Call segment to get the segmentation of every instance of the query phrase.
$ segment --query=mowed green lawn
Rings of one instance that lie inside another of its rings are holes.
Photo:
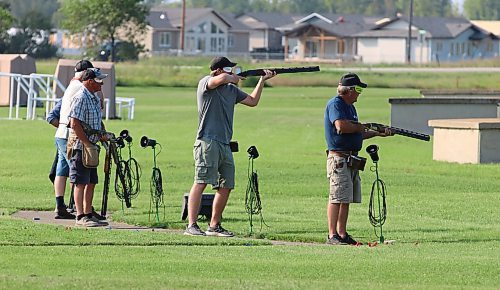
[[[176,233],[69,229],[13,219],[8,214],[23,209],[53,210],[54,205],[52,187],[47,177],[54,153],[53,128],[43,121],[0,121],[0,213],[0,288],[51,288],[73,286],[113,288],[342,288],[500,288],[500,165],[463,165],[432,161],[432,143],[399,136],[366,140],[364,145],[377,144],[380,148],[379,172],[387,187],[388,218],[384,227],[386,239],[396,240],[396,244],[373,247],[326,246],[326,207],[328,186],[325,169],[323,110],[328,99],[335,94],[335,88],[294,87],[290,88],[265,88],[261,103],[255,108],[236,106],[234,139],[239,141],[240,152],[235,154],[237,184],[224,214],[224,225],[240,237],[233,239],[185,237]],[[181,230],[186,224],[180,219],[183,195],[191,187],[193,176],[192,148],[197,125],[195,88],[169,88],[119,87],[118,96],[136,98],[135,120],[106,121],[107,129],[116,133],[127,128],[134,139],[133,155],[142,166],[141,191],[132,208],[124,210],[114,194],[110,194],[109,207],[114,219],[134,224],[152,225]],[[162,170],[166,200],[165,220],[158,224],[149,220],[149,185],[153,156],[153,150],[140,148],[138,141],[144,134],[162,144],[162,151],[158,156],[158,167]],[[388,123],[390,118],[389,97],[413,97],[419,95],[417,90],[368,89],[361,96],[357,105],[360,121]],[[261,154],[253,165],[258,171],[264,218],[269,227],[254,223],[254,236],[264,239],[248,239],[249,225],[244,203],[247,180],[248,157],[245,150],[254,144]],[[366,169],[362,175],[364,203],[352,205],[348,227],[350,234],[364,243],[377,240],[367,217],[369,195],[374,173]],[[269,240],[311,242],[315,245],[289,246],[271,246]],[[97,186],[96,207],[100,207],[103,175],[100,169],[101,183]],[[1,108],[1,117],[7,116],[7,110]]]

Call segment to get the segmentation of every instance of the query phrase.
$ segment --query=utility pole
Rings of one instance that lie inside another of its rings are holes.
[[[413,9],[413,0],[410,0],[410,4],[409,21],[408,35],[407,48],[407,63],[410,64],[411,64],[411,45],[412,31],[412,27]]]
[[[185,30],[185,23],[186,1],[184,0],[182,2],[182,13],[181,20],[182,24],[181,24],[180,43],[180,54],[182,54],[184,50],[184,46]]]

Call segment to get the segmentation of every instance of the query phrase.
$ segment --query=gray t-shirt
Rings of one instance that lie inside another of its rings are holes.
[[[197,100],[199,119],[197,139],[208,138],[228,145],[232,137],[233,129],[233,118],[235,105],[243,100],[247,97],[247,94],[239,89],[236,85],[232,84],[222,85],[214,89],[207,89],[208,83],[211,76],[206,76],[199,81],[197,92]]]

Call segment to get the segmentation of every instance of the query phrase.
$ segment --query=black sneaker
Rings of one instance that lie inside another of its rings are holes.
[[[73,219],[73,221],[76,217],[76,216],[68,212],[66,207],[60,207],[62,208],[58,208],[55,217],[55,219]]]
[[[204,236],[206,235],[205,232],[203,232],[197,224],[198,223],[195,223],[190,226],[189,225],[187,226],[185,232],[184,230],[184,235],[197,236]]]
[[[219,222],[215,227],[211,227],[209,226],[206,232],[206,235],[209,236],[230,237],[233,237],[234,235],[235,234],[223,228]]]
[[[340,240],[344,243],[350,245],[361,245],[361,243],[360,243],[355,240],[346,232],[346,236],[344,238],[340,237]]]
[[[333,245],[346,245],[346,243],[342,241],[341,237],[338,234],[334,234],[331,238],[328,236],[326,242],[326,244]]]
[[[100,221],[106,220],[106,217],[102,216],[95,211],[93,207],[92,209],[92,217]]]

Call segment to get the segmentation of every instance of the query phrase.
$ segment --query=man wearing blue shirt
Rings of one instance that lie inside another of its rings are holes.
[[[363,140],[377,136],[383,137],[393,135],[388,128],[383,134],[375,131],[367,131],[366,127],[359,122],[357,113],[354,104],[367,84],[363,83],[355,73],[349,73],[341,77],[337,90],[338,95],[327,102],[324,118],[325,137],[328,148],[327,167],[327,174],[330,185],[327,213],[329,232],[326,244],[339,245],[354,245],[359,244],[347,233],[346,228],[350,203],[361,203],[361,186],[359,174],[359,170],[348,164],[349,159],[357,156],[362,147]]]

